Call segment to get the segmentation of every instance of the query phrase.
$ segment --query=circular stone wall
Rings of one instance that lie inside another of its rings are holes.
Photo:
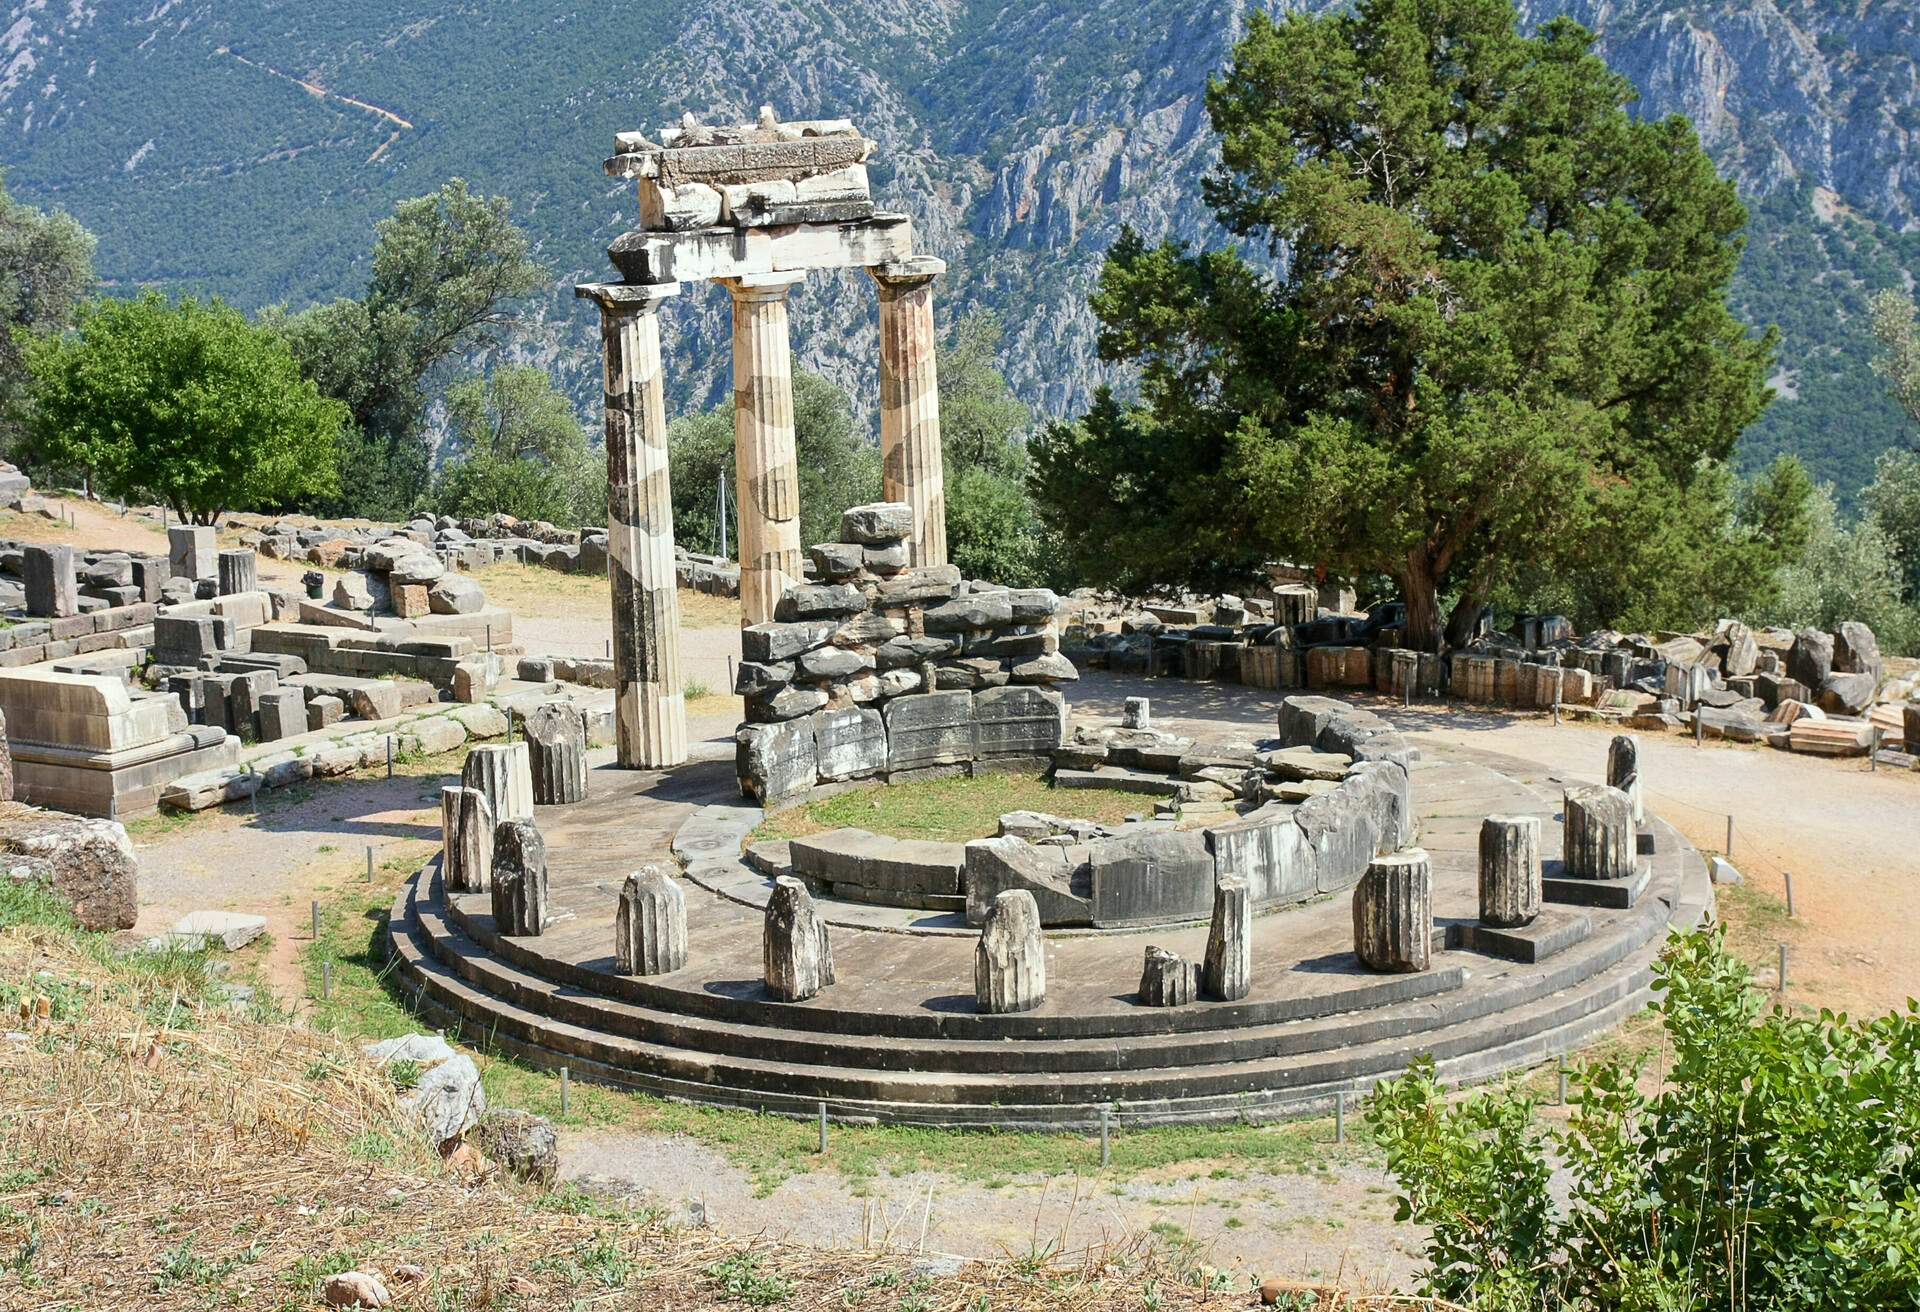
[[[1430,1054],[1447,1080],[1484,1079],[1564,1053],[1614,1025],[1645,1002],[1652,961],[1670,929],[1696,926],[1710,911],[1705,863],[1671,828],[1650,817],[1640,834],[1641,873],[1622,887],[1578,888],[1560,875],[1559,801],[1479,766],[1452,762],[1412,763],[1412,816],[1433,865],[1436,949],[1431,970],[1409,975],[1375,975],[1357,964],[1347,896],[1315,897],[1252,921],[1252,991],[1239,1001],[1147,1007],[1136,994],[1149,945],[1197,962],[1205,952],[1206,926],[1180,923],[1141,933],[1047,935],[1047,997],[1039,1008],[1011,1015],[980,1014],[972,997],[974,934],[962,927],[916,925],[927,913],[824,899],[837,981],[805,1003],[774,1002],[762,984],[762,911],[770,879],[742,861],[738,840],[758,823],[759,809],[741,802],[727,763],[696,764],[660,775],[598,769],[585,803],[539,810],[548,848],[555,923],[537,938],[500,935],[484,895],[447,894],[435,860],[401,890],[389,925],[398,971],[426,1015],[534,1063],[569,1066],[575,1075],[686,1100],[797,1115],[912,1123],[1037,1129],[1092,1126],[1110,1105],[1122,1123],[1200,1122],[1287,1114],[1358,1091]],[[688,965],[670,976],[617,975],[612,957],[614,905],[625,874],[659,855],[677,834],[685,871]],[[1487,814],[1540,816],[1550,906],[1521,931],[1478,925],[1478,828]]]

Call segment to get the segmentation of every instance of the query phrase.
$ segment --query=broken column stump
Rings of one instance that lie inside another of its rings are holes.
[[[581,802],[587,797],[586,736],[582,717],[572,705],[563,701],[553,701],[537,706],[525,719],[525,740],[529,755],[532,798],[535,805],[560,805]]]
[[[217,557],[217,593],[222,596],[251,592],[257,590],[257,559],[255,551],[248,547],[220,550]]]
[[[1233,1001],[1246,997],[1251,988],[1251,903],[1247,882],[1240,877],[1228,876],[1219,879],[1215,887],[1212,917],[1202,973],[1202,985],[1209,995],[1220,1000]]]
[[[1634,873],[1637,853],[1631,798],[1616,787],[1589,785],[1566,788],[1563,801],[1563,858],[1568,878],[1595,880],[1625,879]]]
[[[1034,1009],[1044,1003],[1046,991],[1045,947],[1037,901],[1026,889],[1000,891],[988,913],[976,950],[975,961],[976,1004],[981,1013],[1004,1014]]]
[[[763,934],[764,982],[768,993],[780,1001],[796,1002],[809,999],[834,982],[834,971],[827,926],[804,883],[790,876],[778,877],[766,908]]]
[[[448,785],[442,789],[443,860],[442,875],[446,890],[451,893],[476,893],[488,891],[490,887],[495,828],[491,807],[485,794],[477,789]]]
[[[471,749],[462,771],[462,786],[477,788],[486,794],[497,824],[533,818],[533,796],[529,750],[525,741],[510,744],[482,746]]]
[[[1198,966],[1165,948],[1150,946],[1146,949],[1142,975],[1138,992],[1140,1003],[1145,1006],[1162,1007],[1186,1006],[1194,1002],[1198,989]]]
[[[1509,929],[1530,924],[1539,914],[1543,898],[1543,878],[1540,852],[1541,828],[1538,816],[1490,815],[1483,820],[1479,844],[1479,920],[1485,925]]]
[[[1422,849],[1411,848],[1373,859],[1356,887],[1353,898],[1355,953],[1363,965],[1375,971],[1402,973],[1425,971],[1431,966],[1433,919],[1433,878],[1428,854]]]
[[[644,976],[667,974],[685,968],[688,953],[685,903],[681,887],[656,866],[648,865],[626,877],[616,908],[614,956],[617,970],[622,974]]]
[[[546,855],[542,836],[531,820],[513,820],[497,825],[491,877],[492,910],[498,932],[508,936],[538,936],[550,924]]]
[[[1644,808],[1640,778],[1640,745],[1636,736],[1623,734],[1614,736],[1610,744],[1607,759],[1607,785],[1627,794],[1630,802],[1632,822],[1636,825],[1644,819]]]

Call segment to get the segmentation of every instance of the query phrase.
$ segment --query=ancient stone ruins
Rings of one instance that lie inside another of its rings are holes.
[[[658,308],[688,280],[717,280],[732,297],[737,494],[740,511],[740,595],[745,624],[770,623],[787,588],[803,580],[787,297],[811,269],[866,268],[876,284],[880,308],[883,495],[913,509],[914,534],[904,540],[905,565],[928,567],[946,563],[945,526],[931,286],[945,264],[914,253],[910,219],[874,208],[865,165],[873,145],[844,120],[782,123],[765,109],[756,125],[708,128],[689,120],[656,134],[622,133],[606,171],[636,181],[640,222],[608,250],[622,281],[581,285],[576,292],[600,305],[606,382],[606,445],[609,475],[609,570],[612,581],[619,762],[628,766],[665,767],[687,760]]]
[[[1258,596],[1133,600],[968,579],[947,557],[931,287],[944,266],[915,250],[911,222],[875,207],[866,168],[873,146],[844,120],[782,123],[768,111],[755,124],[620,134],[607,172],[636,183],[638,223],[610,248],[616,279],[577,288],[600,309],[609,490],[606,527],[438,518],[379,526],[243,519],[228,536],[129,507],[166,554],[0,543],[1,795],[95,819],[15,806],[0,821],[0,847],[16,877],[44,879],[96,927],[133,924],[136,858],[118,818],[231,804],[271,788],[471,747],[438,795],[440,853],[406,879],[387,924],[395,975],[423,1016],[579,1078],[798,1116],[1020,1128],[1249,1119],[1328,1104],[1431,1055],[1447,1080],[1483,1079],[1567,1053],[1640,1007],[1664,938],[1713,915],[1707,862],[1659,813],[1640,735],[1674,730],[1909,766],[1920,751],[1920,707],[1863,625],[1785,634],[1727,621],[1700,635],[1575,634],[1564,618],[1537,615],[1439,656],[1406,648],[1396,605],[1357,611],[1352,593],[1282,565]],[[880,318],[883,501],[846,510],[835,542],[801,543],[786,301],[810,269],[871,274]],[[719,281],[732,304],[740,566],[675,548],[658,310],[694,280]],[[1611,726],[1572,778],[1529,784],[1458,752],[1431,759],[1398,726],[1408,705],[1446,697]],[[609,578],[612,639],[601,655],[529,653],[475,574],[502,560]],[[735,714],[689,741],[679,589],[740,597]],[[894,789],[984,789],[1011,782],[1047,790],[1046,809],[1009,810],[953,840],[895,836],[884,817]],[[1166,679],[1246,688],[1186,689],[1187,717],[1160,721],[1145,691]],[[165,941],[243,938],[265,926],[188,916]],[[830,828],[811,804],[846,794],[881,818]],[[0,494],[32,510],[32,492],[0,474]]]

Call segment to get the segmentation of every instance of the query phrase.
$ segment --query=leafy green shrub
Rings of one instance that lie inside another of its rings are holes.
[[[1400,1216],[1430,1227],[1428,1283],[1432,1293],[1489,1309],[1850,1308],[1916,1306],[1920,1290],[1920,1004],[1865,1023],[1824,1011],[1815,1019],[1770,1010],[1716,931],[1675,938],[1656,967],[1660,1014],[1674,1062],[1656,1095],[1637,1087],[1643,1064],[1601,1063],[1579,1076],[1577,1106],[1564,1131],[1536,1127],[1525,1093],[1482,1093],[1448,1104],[1429,1062],[1378,1089],[1367,1116],[1401,1187]],[[1572,1177],[1566,1203],[1556,1204],[1546,1185],[1555,1162]]]

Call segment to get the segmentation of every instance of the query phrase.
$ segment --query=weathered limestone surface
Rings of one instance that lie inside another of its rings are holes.
[[[687,928],[684,895],[678,883],[663,873],[658,866],[648,865],[626,877],[616,909],[614,956],[617,970],[623,974],[647,976],[671,973],[684,968],[688,959]]]
[[[1624,734],[1615,736],[1610,743],[1607,760],[1607,785],[1625,794],[1629,798],[1632,820],[1636,825],[1645,818],[1640,771],[1640,744],[1636,737]]]
[[[1624,792],[1609,786],[1579,786],[1565,789],[1563,804],[1564,819],[1563,852],[1566,873],[1570,878],[1604,880],[1627,878],[1634,872],[1637,852],[1631,800]]]
[[[1482,923],[1494,927],[1511,928],[1528,924],[1538,916],[1543,897],[1543,878],[1540,852],[1541,830],[1538,816],[1490,815],[1483,820],[1479,848],[1479,917]]]
[[[1140,1003],[1145,1006],[1168,1007],[1189,1005],[1195,1000],[1198,988],[1198,967],[1169,950],[1150,945],[1145,951],[1144,965],[1138,992]]]
[[[62,618],[79,614],[79,601],[73,549],[65,544],[29,544],[24,548],[22,568],[27,612],[32,617]]]
[[[773,621],[778,602],[788,588],[805,582],[801,549],[787,295],[805,277],[801,272],[747,275],[721,280],[732,297],[737,500],[739,506],[742,622],[745,626]]]
[[[834,982],[834,970],[827,924],[819,915],[811,895],[801,880],[788,876],[778,877],[766,908],[763,936],[764,982],[768,993],[779,1001],[796,1002],[809,999]]]
[[[1033,1009],[1044,1002],[1046,991],[1045,951],[1039,912],[1033,896],[1025,890],[1015,889],[998,893],[989,912],[976,949],[975,964],[976,1003],[981,1012],[991,1014],[1013,1013]]]
[[[499,933],[510,936],[538,936],[551,922],[546,854],[542,836],[531,820],[511,820],[497,825],[491,884],[492,911]]]
[[[580,712],[568,701],[551,701],[536,707],[526,716],[525,729],[531,778],[532,801],[537,805],[558,805],[578,803],[587,797],[586,738],[585,726]]]
[[[944,564],[947,558],[942,456],[932,282],[946,267],[942,260],[917,255],[868,269],[879,289],[880,413],[883,495],[887,501],[908,503],[913,509],[914,535],[909,541],[909,560],[912,565]]]
[[[1431,966],[1433,918],[1433,878],[1428,854],[1422,849],[1414,848],[1375,858],[1356,886],[1353,898],[1355,952],[1362,964],[1373,970],[1401,973],[1424,971]]]
[[[446,786],[441,791],[442,807],[443,853],[442,874],[448,891],[454,893],[485,893],[490,888],[495,832],[493,813],[486,794],[479,789],[461,786]]]
[[[1127,697],[1124,702],[1121,723],[1122,728],[1136,730],[1151,730],[1151,700],[1145,697]]]
[[[662,301],[678,292],[677,282],[645,287],[591,286],[577,289],[601,305],[608,487],[607,568],[612,595],[614,672],[616,695],[616,760],[626,768],[664,768],[685,762],[688,750],[679,646],[679,616],[658,310]]]
[[[1217,880],[1214,892],[1213,909],[1202,975],[1203,986],[1209,995],[1224,1001],[1233,1001],[1246,997],[1251,989],[1252,904],[1245,879],[1229,876]]]
[[[532,819],[534,805],[529,750],[525,741],[476,747],[469,754],[462,771],[462,786],[479,789],[486,795],[493,812],[496,824]]]
[[[168,528],[169,567],[173,577],[197,581],[217,578],[217,541],[213,527],[174,525]]]
[[[250,547],[220,550],[217,559],[217,593],[222,596],[242,594],[257,590],[257,555]]]

